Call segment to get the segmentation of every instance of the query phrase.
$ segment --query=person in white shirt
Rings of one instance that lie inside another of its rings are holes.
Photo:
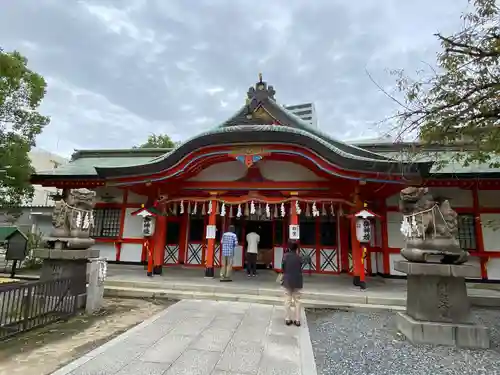
[[[260,235],[254,231],[252,231],[246,235],[247,245],[246,260],[248,277],[256,277],[256,269],[258,250],[258,245],[260,241]]]

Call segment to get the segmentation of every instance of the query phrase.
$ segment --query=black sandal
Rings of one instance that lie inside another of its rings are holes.
[[[292,320],[285,320],[285,324],[288,326],[292,325],[293,321],[292,323]]]
[[[295,326],[300,327],[301,325],[300,321],[295,321],[293,322]]]

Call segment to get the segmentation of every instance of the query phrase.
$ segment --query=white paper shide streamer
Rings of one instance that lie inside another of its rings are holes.
[[[317,217],[320,216],[320,213],[318,209],[317,210],[316,202],[313,202],[312,209],[312,213],[313,217]]]
[[[403,235],[407,238],[418,238],[423,236],[425,240],[425,229],[422,224],[418,225],[417,218],[420,218],[419,223],[423,223],[423,215],[431,214],[432,218],[434,231],[436,232],[436,218],[435,216],[437,211],[445,223],[446,223],[443,216],[441,210],[440,212],[439,206],[436,205],[431,208],[420,212],[413,213],[408,215],[404,215],[401,224],[400,230]],[[436,233],[433,234],[436,235]]]
[[[82,212],[78,211],[80,212],[77,212],[75,224],[76,224],[77,228],[81,228],[82,226],[83,219],[82,214]]]
[[[90,215],[91,214],[88,213],[84,214],[83,225],[83,229],[89,229],[90,227]]]
[[[300,205],[298,201],[295,201],[295,208],[297,215],[300,215],[301,214],[301,210]]]

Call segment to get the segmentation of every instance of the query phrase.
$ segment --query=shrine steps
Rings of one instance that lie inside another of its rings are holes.
[[[128,282],[124,280],[107,280],[105,284],[105,297],[136,298],[169,299],[175,300],[188,299],[204,299],[226,301],[235,301],[279,305],[283,304],[283,292],[279,287],[273,288],[251,288],[229,284],[221,284],[211,285],[184,283],[160,283],[144,281],[143,282],[133,281]],[[371,296],[362,291],[357,290],[355,293],[349,294],[329,293],[303,290],[301,301],[305,307],[316,308],[327,308],[368,310],[405,311],[405,299],[388,296]]]
[[[208,283],[183,280],[179,281],[152,278],[151,280],[130,280],[109,278],[105,283],[105,297],[171,299],[175,300],[186,299],[205,299],[227,301],[235,301],[279,305],[283,304],[283,292],[279,286],[242,285],[237,282],[233,283],[222,283],[216,282]],[[406,303],[406,297],[404,293],[393,292],[389,290],[379,291],[368,288],[365,292],[353,287],[329,291],[312,287],[303,290],[301,299],[305,307],[318,308],[327,308],[369,310],[404,311]],[[500,293],[496,291],[479,290],[475,288],[469,288],[469,297],[472,305],[484,307],[500,307]]]
[[[203,299],[221,301],[233,301],[274,305],[283,305],[283,297],[264,295],[259,295],[213,292],[186,291],[163,289],[153,289],[105,286],[105,297],[133,298],[169,299],[173,300],[192,299],[201,300]],[[311,308],[330,308],[363,311],[404,311],[406,307],[395,305],[384,305],[321,300],[316,300],[308,298],[302,298],[301,302],[304,307]]]

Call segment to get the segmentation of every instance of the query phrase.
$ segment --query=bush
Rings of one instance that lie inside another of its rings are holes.
[[[42,236],[43,236],[41,232],[35,233],[27,233],[28,241],[27,247],[28,253],[25,259],[22,264],[22,268],[29,269],[37,269],[41,268],[43,261],[33,256],[33,250],[39,248],[42,244]]]

